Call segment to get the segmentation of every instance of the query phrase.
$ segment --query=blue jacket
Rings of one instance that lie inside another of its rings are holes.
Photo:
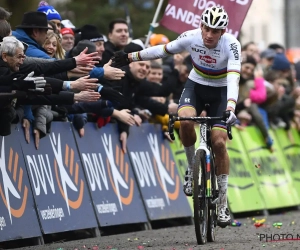
[[[26,51],[26,56],[42,58],[48,59],[52,59],[46,52],[43,48],[43,47],[38,44],[35,40],[28,36],[24,30],[22,29],[16,29],[18,30],[12,32],[13,36],[14,36],[19,40],[29,45],[29,46]],[[24,118],[32,122],[34,121],[34,117],[32,112],[31,105],[24,105]]]
[[[90,71],[90,78],[98,78],[100,80],[103,78],[104,74],[104,69],[101,67],[95,67],[91,70],[93,71]]]
[[[55,60],[49,56],[46,52],[43,47],[38,44],[35,40],[28,36],[24,30],[22,29],[16,29],[16,31],[13,31],[12,34],[19,40],[28,44],[29,46],[25,54],[26,54],[26,56],[42,58]]]

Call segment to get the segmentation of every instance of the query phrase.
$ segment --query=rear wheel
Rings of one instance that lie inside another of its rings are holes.
[[[207,235],[207,228],[208,210],[208,206],[205,193],[206,189],[205,188],[205,152],[202,150],[198,150],[195,157],[195,161],[193,169],[193,195],[194,215],[194,219],[195,231],[198,245],[202,244],[201,245],[206,243]]]

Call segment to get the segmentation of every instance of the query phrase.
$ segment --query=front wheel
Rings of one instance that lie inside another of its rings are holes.
[[[208,212],[208,221],[207,238],[208,242],[214,242],[216,238],[216,229],[217,221],[216,204],[211,204],[211,206]],[[211,199],[211,201],[216,201],[214,200],[218,197],[218,193],[216,187],[215,167],[214,162],[214,157],[211,157],[211,191],[213,196]]]
[[[194,215],[194,219],[195,231],[198,245],[202,245],[205,244],[207,240],[207,228],[208,210],[208,206],[206,197],[205,192],[206,191],[205,184],[205,167],[206,163],[205,158],[205,153],[203,150],[199,150],[196,152],[195,159],[193,169],[193,197]]]

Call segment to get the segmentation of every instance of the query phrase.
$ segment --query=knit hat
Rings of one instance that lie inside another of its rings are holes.
[[[150,42],[149,40],[151,46],[155,46],[156,45],[169,43],[169,41],[168,37],[164,36],[166,35],[160,34],[152,34],[150,38]]]
[[[285,55],[281,53],[279,53],[274,57],[273,66],[272,64],[272,69],[276,70],[280,70],[282,71],[291,69],[290,68],[290,63]]]
[[[47,20],[49,21],[54,19],[61,20],[62,20],[62,19],[59,13],[55,10],[53,6],[49,5],[46,1],[41,1],[39,4],[37,11],[42,12],[44,12],[47,16]]]
[[[70,28],[63,28],[63,30],[62,28],[60,32],[62,36],[63,35],[70,34],[74,36],[75,36],[75,35],[72,29]]]
[[[81,33],[81,40],[86,40],[84,39],[91,41],[91,42],[104,41],[103,35],[99,33],[96,26],[87,24],[80,29]]]

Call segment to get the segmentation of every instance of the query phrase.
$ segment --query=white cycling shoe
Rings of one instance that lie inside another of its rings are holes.
[[[183,190],[187,197],[188,196],[192,196],[193,193],[192,188],[193,172],[187,170],[185,176],[183,187]]]
[[[218,208],[217,225],[221,227],[221,228],[225,228],[226,226],[230,225],[231,221],[230,213],[228,208],[224,206],[220,205],[219,204]]]

